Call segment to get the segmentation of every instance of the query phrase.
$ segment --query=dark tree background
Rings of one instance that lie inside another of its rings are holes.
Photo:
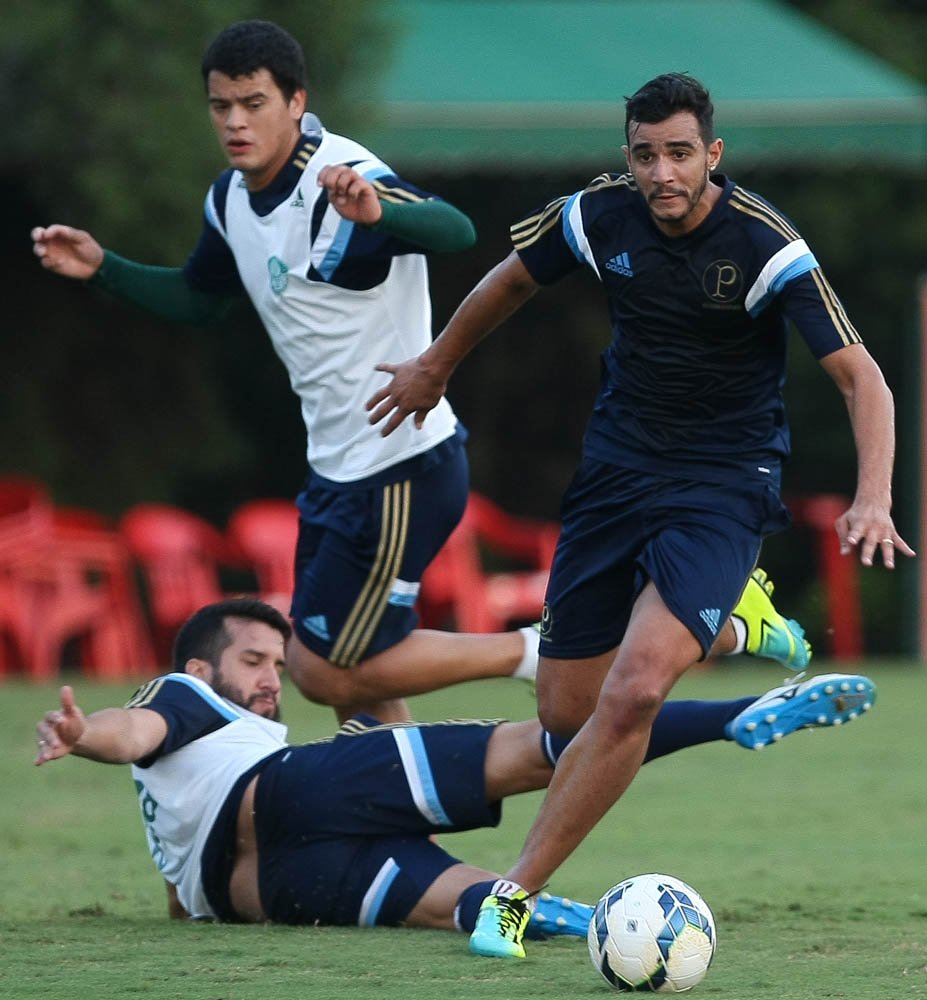
[[[0,227],[4,321],[0,326],[3,392],[0,398],[0,472],[25,472],[46,480],[59,502],[90,507],[115,517],[136,501],[158,499],[180,503],[221,524],[236,505],[252,496],[294,496],[304,475],[304,433],[296,400],[259,324],[246,308],[219,327],[205,330],[162,324],[101,294],[44,273],[30,254],[29,230],[34,224],[61,221],[89,229],[107,246],[151,263],[180,264],[198,235],[204,191],[225,162],[206,121],[198,64],[203,47],[220,27],[241,17],[264,16],[285,25],[305,44],[310,71],[310,102],[336,130],[348,133],[376,108],[366,102],[390,50],[389,4],[366,0],[220,2],[137,4],[122,0],[46,0],[42,4],[0,8],[0,110],[8,126],[0,158],[5,205]],[[809,168],[799,163],[735,173],[738,182],[763,194],[794,220],[813,248],[897,396],[899,437],[895,519],[912,544],[916,539],[915,338],[914,291],[927,246],[927,169],[900,168],[889,149],[878,149],[868,163]],[[572,472],[608,333],[600,287],[586,275],[579,275],[540,295],[468,359],[456,376],[449,396],[469,429],[473,485],[515,512],[556,518],[560,495]],[[507,226],[514,216],[583,185],[592,174],[447,175],[438,170],[409,179],[442,194],[473,216],[481,236],[468,253],[435,258],[431,267],[436,331],[485,271],[508,252]],[[856,476],[844,403],[795,337],[787,393],[796,446],[785,485],[788,493],[852,492]],[[798,7],[926,83],[927,14],[914,0],[794,0]],[[821,640],[822,608],[808,538],[798,529],[769,542],[763,560],[778,578],[786,606]],[[913,575],[906,566],[898,574],[864,574],[868,649],[892,652],[906,650],[905,614],[912,614]]]

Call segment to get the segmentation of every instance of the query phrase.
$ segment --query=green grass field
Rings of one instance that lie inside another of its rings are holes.
[[[880,691],[873,713],[843,729],[798,733],[773,749],[753,754],[726,742],[697,748],[647,765],[626,795],[563,868],[550,888],[589,902],[626,875],[647,871],[672,872],[694,885],[713,907],[720,939],[715,964],[692,996],[733,1000],[904,1000],[927,997],[927,822],[927,672],[917,664],[866,664]],[[357,996],[410,1000],[600,998],[611,993],[592,968],[584,941],[562,939],[533,945],[523,963],[469,957],[464,936],[438,932],[203,925],[167,921],[163,888],[148,857],[128,770],[71,759],[33,768],[35,720],[56,701],[57,689],[0,683],[0,841],[3,859],[0,892],[0,998],[163,998],[167,1000],[279,1000]],[[534,704],[524,685],[505,680],[462,686],[415,701],[418,717],[532,716]],[[534,794],[509,801],[499,829],[445,837],[444,846],[469,861],[502,870],[512,861],[540,799]],[[780,682],[778,668],[736,659],[682,680],[677,695],[717,698],[762,691]],[[283,704],[294,741],[324,735],[333,727],[329,712],[307,705],[289,687]],[[77,702],[87,711],[124,701],[135,685],[99,686],[76,678]]]

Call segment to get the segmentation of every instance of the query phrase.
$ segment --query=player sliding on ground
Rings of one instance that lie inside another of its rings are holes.
[[[477,916],[484,897],[508,897],[516,888],[496,873],[458,861],[430,839],[434,834],[497,825],[504,797],[546,787],[566,741],[543,731],[539,722],[482,721],[383,725],[363,716],[348,721],[333,738],[292,746],[279,719],[280,679],[291,626],[276,609],[253,599],[236,599],[203,607],[181,628],[174,646],[174,671],[142,686],[125,708],[108,708],[84,717],[69,687],[61,688],[61,707],[48,712],[38,725],[38,765],[72,754],[100,762],[131,764],[150,850],[179,915],[230,921],[458,929],[478,933]],[[721,702],[669,702],[655,724],[646,760],[701,742],[728,738],[748,747],[806,726],[845,721],[871,706],[875,689],[866,678],[835,675],[782,688],[763,697]],[[530,937],[563,934],[585,937],[591,907],[543,893],[518,927]]]

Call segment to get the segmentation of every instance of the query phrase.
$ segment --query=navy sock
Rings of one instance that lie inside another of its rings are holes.
[[[672,701],[664,703],[653,724],[649,743],[644,763],[687,747],[718,740],[727,740],[725,725],[746,707],[755,701],[757,696],[750,696],[732,701]],[[549,763],[554,766],[571,739],[558,736],[543,730],[541,737],[541,749]]]
[[[492,891],[498,880],[494,879],[476,883],[466,888],[459,897],[454,916],[457,926],[466,933],[470,933],[474,930],[479,909],[483,901]]]
[[[725,725],[746,707],[754,702],[757,696],[750,696],[733,701],[671,701],[664,704],[653,723],[650,741],[644,763],[687,747],[718,740],[727,740]]]

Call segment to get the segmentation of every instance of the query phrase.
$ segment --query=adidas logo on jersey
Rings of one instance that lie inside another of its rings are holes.
[[[289,207],[299,208],[303,208],[305,204],[301,191],[298,187],[297,189],[296,195],[293,199],[289,204]]]
[[[611,271],[627,277],[632,277],[634,273],[630,263],[629,254],[623,251],[606,262],[606,268]]]
[[[699,616],[706,624],[713,635],[717,634],[720,624],[720,609],[714,608],[706,608],[699,611]]]
[[[325,615],[315,615],[313,616],[307,616],[302,620],[302,624],[308,631],[324,640],[329,641],[330,636]]]

